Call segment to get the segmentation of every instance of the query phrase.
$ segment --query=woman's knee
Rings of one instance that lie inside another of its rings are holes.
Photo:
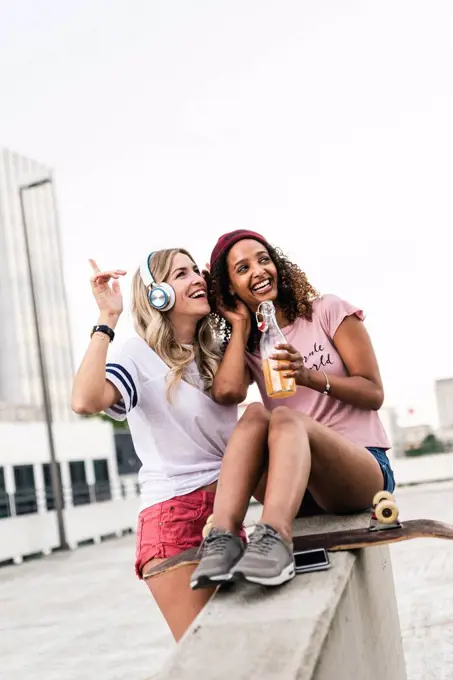
[[[246,409],[241,417],[240,422],[243,424],[249,424],[262,425],[267,427],[270,419],[270,415],[262,403],[255,402],[248,405]]]
[[[279,406],[272,411],[269,426],[269,436],[270,440],[277,438],[281,435],[293,433],[299,437],[308,436],[309,428],[309,417],[285,406]]]
[[[289,427],[297,427],[301,428],[304,427],[304,420],[301,414],[296,411],[285,406],[280,406],[271,411],[270,424],[270,430],[276,430]]]

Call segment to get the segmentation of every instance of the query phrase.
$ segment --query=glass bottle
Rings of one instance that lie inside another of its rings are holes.
[[[283,372],[274,370],[279,361],[270,359],[270,356],[279,351],[274,348],[278,344],[286,344],[286,339],[277,323],[274,305],[271,301],[263,301],[259,306],[256,315],[258,327],[262,334],[260,340],[260,352],[265,383],[266,391],[269,397],[274,398],[284,398],[292,396],[296,393],[296,386],[295,379],[284,377]]]

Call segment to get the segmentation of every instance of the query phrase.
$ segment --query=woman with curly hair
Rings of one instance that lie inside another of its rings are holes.
[[[383,388],[377,361],[369,336],[363,324],[364,314],[360,309],[334,295],[318,295],[302,270],[255,232],[237,230],[222,236],[213,250],[210,263],[210,283],[211,305],[217,313],[219,327],[226,343],[225,355],[213,382],[212,397],[221,404],[242,403],[252,380],[257,382],[269,418],[267,447],[258,455],[238,445],[239,430],[233,432],[223,461],[211,523],[212,528],[201,548],[202,559],[192,578],[192,587],[208,586],[212,577],[223,573],[226,581],[237,577],[265,585],[279,585],[294,576],[294,561],[292,549],[292,522],[296,516],[329,512],[341,514],[360,511],[370,506],[374,495],[381,490],[394,491],[394,478],[386,453],[389,443],[377,413],[383,402]],[[260,333],[255,317],[259,304],[264,301],[274,302],[277,321],[286,339],[286,344],[277,345],[271,358],[278,361],[275,370],[295,379],[297,392],[283,401],[267,397],[259,350]],[[245,551],[236,536],[252,495],[263,504],[262,516]]]

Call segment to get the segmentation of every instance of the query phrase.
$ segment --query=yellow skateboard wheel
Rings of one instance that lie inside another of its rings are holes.
[[[377,520],[382,524],[392,524],[396,522],[398,518],[399,512],[398,508],[395,502],[390,500],[383,500],[376,506],[375,513]]]
[[[375,507],[382,501],[393,501],[394,503],[394,497],[391,492],[385,491],[379,491],[374,496],[372,505]]]

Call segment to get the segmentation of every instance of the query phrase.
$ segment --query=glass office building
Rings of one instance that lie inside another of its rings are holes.
[[[41,381],[23,224],[19,192],[19,187],[52,178],[50,169],[36,162],[6,150],[0,151],[0,420],[39,420],[44,419]],[[51,397],[53,420],[67,421],[72,419],[69,403],[73,369],[68,313],[65,292],[60,239],[53,182],[48,182],[23,192],[25,214],[42,341]]]

